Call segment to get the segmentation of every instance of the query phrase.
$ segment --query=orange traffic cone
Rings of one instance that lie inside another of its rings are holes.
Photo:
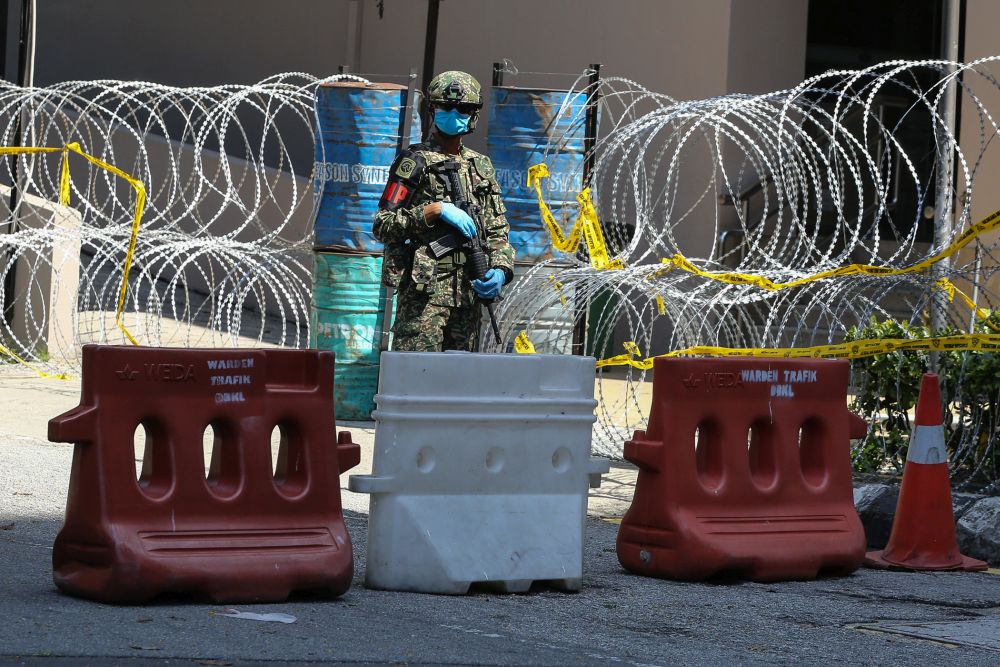
[[[881,569],[892,568],[915,570],[957,570],[974,571],[987,569],[987,563],[961,555],[958,547],[950,489],[950,481],[944,437],[939,384],[937,374],[927,373],[923,377],[915,414],[915,422],[909,445],[899,497],[889,542],[884,550],[869,552],[865,559],[865,565]]]

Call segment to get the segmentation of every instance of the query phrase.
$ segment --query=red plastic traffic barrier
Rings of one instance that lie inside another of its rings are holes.
[[[889,541],[885,549],[868,553],[864,561],[867,566],[881,569],[894,568],[914,570],[953,570],[980,571],[988,568],[987,562],[961,555],[957,542],[942,418],[942,406],[937,374],[928,373],[923,376],[915,414],[914,427],[910,440],[901,488]]]
[[[339,595],[349,588],[353,571],[352,547],[342,516],[339,475],[359,462],[361,452],[346,433],[334,444],[333,386],[334,354],[312,350],[202,350],[88,345],[83,348],[83,386],[81,406],[49,421],[49,440],[75,443],[65,522],[57,536],[53,553],[53,581],[66,593],[113,603],[139,603],[165,592],[201,595],[218,602],[283,600],[294,590],[321,589]],[[147,433],[142,473],[136,478],[134,440],[140,424]],[[206,475],[202,441],[209,424],[216,433],[211,465]],[[281,430],[282,446],[273,471],[270,443],[273,428]]]
[[[617,550],[620,563],[631,572],[664,578],[694,581],[725,573],[760,581],[814,578],[819,572],[850,573],[862,565],[866,539],[853,503],[849,439],[865,436],[867,424],[845,408],[849,369],[846,360],[656,359],[652,406],[648,427],[625,443],[624,457],[640,467],[634,498],[618,532]]]

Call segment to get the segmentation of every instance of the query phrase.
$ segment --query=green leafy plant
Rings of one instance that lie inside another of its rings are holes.
[[[979,486],[996,481],[1000,476],[1000,457],[997,445],[997,421],[1000,416],[1000,354],[966,351],[938,352],[938,373],[941,384],[946,443],[956,481]],[[860,472],[892,472],[901,470],[904,463],[912,427],[910,414],[917,401],[922,375],[929,370],[931,354],[923,351],[902,351],[855,360],[853,365],[855,394],[850,407],[872,425],[866,438],[855,446],[853,456],[854,468]],[[872,318],[866,326],[850,328],[846,340],[903,338],[908,339],[932,338],[934,334],[926,326]],[[988,323],[982,322],[975,328],[978,333],[997,333],[988,324],[1000,327],[1000,314],[992,314]],[[937,331],[938,336],[954,335],[961,332],[951,328]]]

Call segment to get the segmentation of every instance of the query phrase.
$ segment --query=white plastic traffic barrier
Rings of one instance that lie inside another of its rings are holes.
[[[505,592],[526,591],[536,580],[569,590],[580,589],[588,486],[599,487],[601,474],[609,471],[609,460],[589,457],[594,411],[594,358],[557,355],[499,355],[495,354],[386,352],[381,355],[379,390],[373,415],[377,423],[372,475],[351,475],[350,490],[371,494],[365,585],[380,589],[459,594],[467,592],[471,584],[483,584]]]

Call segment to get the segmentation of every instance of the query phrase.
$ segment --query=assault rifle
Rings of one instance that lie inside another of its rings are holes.
[[[481,216],[481,207],[468,199],[463,188],[460,175],[460,163],[454,160],[450,160],[432,165],[430,169],[444,176],[446,194],[454,205],[468,214],[476,225],[477,235],[471,239],[452,231],[429,244],[430,255],[439,260],[450,252],[460,249],[465,253],[469,272],[472,280],[482,280],[490,269],[488,257],[484,249],[481,236],[484,232]],[[500,345],[502,341],[494,310],[494,299],[481,299],[488,312],[496,343]]]

